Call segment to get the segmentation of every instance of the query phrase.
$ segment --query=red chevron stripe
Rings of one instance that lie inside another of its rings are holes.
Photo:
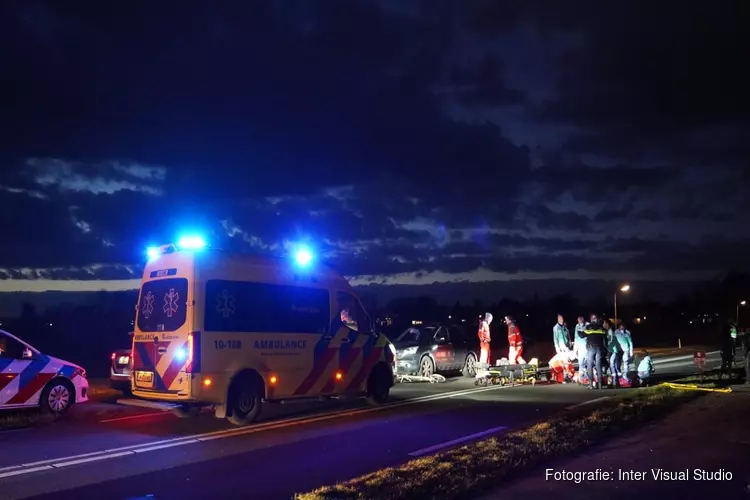
[[[338,348],[334,348],[328,347],[315,365],[310,373],[298,388],[294,394],[298,396],[307,394],[326,369],[332,360],[338,353]]]
[[[162,380],[164,384],[166,389],[168,390],[174,380],[180,372],[187,360],[179,361],[174,357],[162,377]],[[187,349],[187,342],[185,342],[177,349]]]
[[[339,367],[340,370],[345,374],[349,369],[362,351],[362,348],[352,347],[348,352],[346,356]],[[331,378],[322,391],[323,394],[333,392],[336,382],[335,378]]]
[[[17,374],[4,374],[0,375],[0,390],[4,389],[7,385],[11,383],[17,376]]]
[[[377,362],[379,360],[384,348],[380,347],[376,347],[371,351],[370,355],[365,362],[363,366],[352,381],[347,387],[347,392],[352,391],[360,387],[370,372],[372,368]]]
[[[6,404],[24,404],[49,382],[57,374],[53,373],[39,373],[23,388],[10,399]]]

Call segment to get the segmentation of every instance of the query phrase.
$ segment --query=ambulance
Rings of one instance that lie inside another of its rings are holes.
[[[137,302],[132,348],[131,390],[134,396],[148,400],[174,403],[177,416],[186,417],[197,414],[202,407],[212,407],[217,418],[226,418],[235,425],[243,425],[258,419],[263,403],[308,398],[339,398],[366,397],[372,405],[387,402],[394,379],[395,349],[385,336],[376,332],[372,322],[345,279],[328,268],[316,263],[308,251],[301,249],[296,255],[296,261],[232,253],[209,248],[201,238],[184,238],[176,243],[150,249]]]

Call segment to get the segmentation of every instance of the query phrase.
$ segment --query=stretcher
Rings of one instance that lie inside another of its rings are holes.
[[[510,364],[508,360],[504,358],[497,362],[496,366],[492,366],[488,364],[477,364],[477,369],[475,377],[475,386],[502,385],[530,384],[534,385],[539,378],[539,373],[538,358],[531,359],[529,363],[523,364]]]

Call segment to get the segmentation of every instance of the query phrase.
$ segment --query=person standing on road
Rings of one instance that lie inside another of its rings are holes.
[[[510,364],[526,364],[525,360],[522,358],[523,348],[523,339],[520,331],[514,319],[510,316],[506,316],[505,321],[508,327],[508,331],[509,353],[508,358]]]
[[[481,321],[478,333],[480,344],[480,358],[479,362],[482,364],[490,364],[490,344],[491,340],[490,327],[493,317],[489,312],[486,312],[483,322]]]
[[[627,378],[630,372],[630,363],[633,358],[633,345],[631,333],[627,329],[623,321],[621,322],[618,329],[616,330],[615,335],[620,348],[622,352],[622,374]]]
[[[566,325],[565,327],[563,315],[558,314],[556,323],[553,328],[553,340],[556,352],[558,354],[566,353],[570,351],[569,338],[569,333]]]
[[[582,385],[583,374],[586,373],[586,363],[587,351],[585,333],[584,335],[585,327],[585,320],[583,316],[579,316],[577,319],[577,323],[575,327],[574,346],[575,353],[579,364],[578,379],[578,383]]]
[[[602,366],[602,360],[606,339],[606,331],[596,314],[590,315],[590,321],[581,334],[586,340],[587,350],[587,375],[589,382],[589,388],[593,390],[595,386],[593,375],[595,367],[598,379],[596,386],[601,390],[603,381]]]
[[[730,382],[732,378],[732,374],[735,350],[734,347],[734,341],[732,337],[732,325],[728,320],[721,331],[721,353],[722,363],[719,378],[720,381],[727,372]]]
[[[619,385],[621,375],[620,368],[623,357],[623,351],[617,339],[617,330],[612,330],[612,325],[605,321],[603,326],[607,329],[607,346],[609,353],[609,363],[611,379],[609,385],[614,388],[620,387]]]

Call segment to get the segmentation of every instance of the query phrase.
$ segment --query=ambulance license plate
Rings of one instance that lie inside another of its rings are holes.
[[[153,384],[153,372],[136,371],[136,385],[144,387],[151,387]]]

